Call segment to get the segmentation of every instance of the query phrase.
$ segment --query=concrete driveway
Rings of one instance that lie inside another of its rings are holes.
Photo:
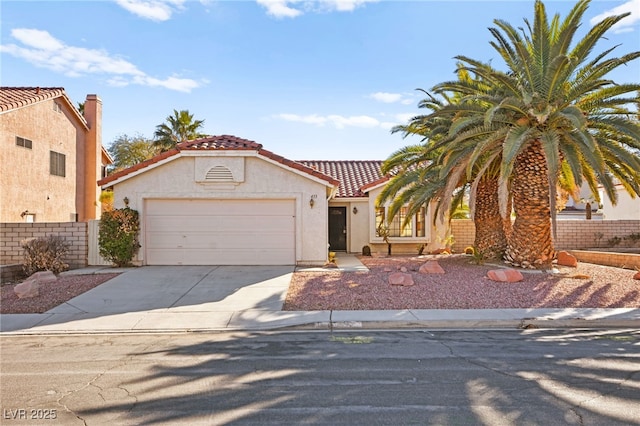
[[[1,331],[34,333],[45,332],[132,331],[257,329],[287,326],[290,322],[328,320],[328,313],[316,318],[316,314],[306,315],[301,319],[292,312],[282,312],[282,308],[295,266],[147,266],[126,270],[119,276],[42,314],[2,315]]]
[[[174,311],[204,312],[229,311],[253,309],[281,310],[294,268],[293,266],[146,266],[129,270],[115,278],[47,312],[61,314],[90,313],[123,313],[170,309]]]

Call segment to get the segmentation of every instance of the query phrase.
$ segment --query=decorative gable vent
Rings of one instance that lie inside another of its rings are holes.
[[[208,182],[232,182],[234,181],[232,173],[227,167],[218,165],[213,167],[206,173],[205,180]]]

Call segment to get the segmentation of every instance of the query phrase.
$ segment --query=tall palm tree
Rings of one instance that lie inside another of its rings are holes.
[[[193,115],[187,110],[178,111],[174,110],[172,115],[168,116],[165,123],[158,125],[154,134],[155,140],[153,144],[162,151],[166,151],[174,147],[179,143],[205,136],[198,131],[204,124],[204,120],[194,120]]]
[[[556,187],[562,175],[580,186],[584,178],[597,198],[597,185],[601,184],[609,198],[615,202],[614,180],[621,182],[632,196],[640,195],[640,157],[633,152],[640,146],[640,124],[633,118],[640,101],[638,94],[640,84],[617,84],[604,77],[612,70],[640,57],[640,51],[613,58],[607,58],[615,47],[593,56],[593,49],[604,33],[628,14],[609,17],[592,27],[585,37],[573,44],[573,39],[590,1],[580,0],[563,21],[557,14],[549,23],[544,4],[536,0],[533,26],[525,19],[526,28],[519,30],[501,20],[494,21],[496,27],[490,29],[495,40],[491,42],[506,64],[507,72],[502,72],[484,63],[462,56],[457,57],[468,71],[503,92],[499,102],[480,92],[475,96],[492,106],[486,109],[483,122],[478,128],[491,129],[491,140],[502,139],[499,180],[503,214],[506,214],[506,188],[510,184],[516,218],[505,255],[507,262],[524,267],[548,267],[555,256],[551,231],[555,218]],[[482,151],[475,156],[481,158]]]

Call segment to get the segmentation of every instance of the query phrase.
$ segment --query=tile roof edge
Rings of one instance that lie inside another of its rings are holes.
[[[180,153],[180,150],[177,148],[173,148],[168,150],[140,163],[138,163],[132,166],[114,173],[103,178],[97,182],[99,186],[104,186],[115,181],[119,179],[127,176],[133,173],[146,168],[150,166],[163,160],[167,159]]]
[[[0,90],[32,90],[36,91],[36,95],[28,99],[19,101],[19,106],[14,102],[5,105],[9,107],[5,109],[1,104],[0,107],[0,113],[5,113],[39,103],[48,100],[62,97],[71,109],[73,113],[87,131],[89,128],[87,121],[76,107],[68,96],[64,87],[48,87],[12,86],[0,86]],[[37,91],[43,90],[47,92],[41,94]]]
[[[320,172],[310,167],[305,165],[298,161],[290,160],[282,156],[276,154],[268,150],[261,148],[258,152],[258,154],[262,155],[274,161],[305,173],[326,181],[334,186],[338,186],[340,183],[340,181],[330,176]]]

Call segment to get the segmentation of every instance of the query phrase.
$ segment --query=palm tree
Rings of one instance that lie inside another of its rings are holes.
[[[478,91],[474,97],[490,106],[484,111],[484,122],[476,128],[488,130],[487,139],[502,140],[499,179],[502,214],[506,214],[507,188],[510,184],[516,218],[504,258],[510,263],[525,267],[548,267],[555,256],[551,231],[555,218],[556,188],[561,176],[579,186],[585,180],[597,198],[597,185],[601,184],[609,198],[615,203],[614,179],[621,182],[632,196],[640,195],[640,157],[633,152],[640,146],[640,125],[632,117],[636,114],[632,105],[640,105],[639,84],[616,84],[605,77],[610,71],[639,57],[640,52],[629,53],[618,58],[607,58],[615,47],[592,57],[593,48],[604,33],[629,14],[609,17],[592,27],[586,36],[572,46],[573,38],[590,1],[580,0],[563,21],[557,14],[549,23],[544,4],[536,0],[533,27],[525,19],[526,29],[518,30],[502,20],[495,20],[496,28],[489,29],[496,40],[491,43],[505,61],[508,71],[503,73],[484,63],[462,56],[457,57],[468,71],[501,92],[501,97],[497,99]],[[483,147],[481,143],[476,149],[476,158],[482,158]]]
[[[466,189],[470,190],[471,215],[476,227],[475,248],[487,259],[500,258],[506,248],[507,234],[510,229],[510,221],[503,221],[500,215],[497,198],[498,182],[497,168],[494,155],[492,173],[478,174],[477,166],[468,176],[462,173],[467,160],[456,155],[451,155],[452,150],[460,146],[458,138],[450,138],[449,134],[454,122],[461,121],[462,113],[460,93],[439,90],[444,100],[443,102],[426,93],[429,97],[420,102],[419,107],[432,109],[432,114],[414,117],[407,125],[394,127],[393,132],[403,132],[405,137],[412,134],[423,136],[426,141],[424,145],[409,146],[394,153],[383,164],[382,173],[395,173],[376,201],[381,204],[390,199],[394,199],[389,209],[390,220],[402,205],[408,204],[409,214],[405,220],[409,220],[418,209],[432,200],[436,200],[436,214],[442,218],[448,210],[450,219],[454,209],[462,202]],[[472,84],[467,73],[460,71],[458,74],[459,80]],[[450,169],[445,170],[447,164],[451,164],[451,158],[455,158],[456,171],[450,174]]]
[[[174,147],[179,143],[189,140],[196,139],[207,135],[199,133],[199,129],[204,125],[204,120],[194,120],[193,115],[187,110],[178,111],[174,110],[172,115],[168,116],[165,123],[158,125],[154,134],[155,140],[153,144],[162,151],[166,151]]]

